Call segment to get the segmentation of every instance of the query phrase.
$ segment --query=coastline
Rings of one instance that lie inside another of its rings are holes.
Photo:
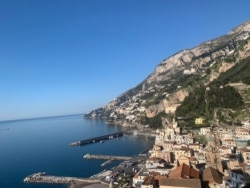
[[[132,167],[134,168],[130,168],[131,173],[135,173],[137,168],[136,166],[142,166],[145,161],[148,154],[148,151],[152,148],[148,148],[141,152],[140,152],[135,156],[124,157],[122,156],[115,156],[119,158],[111,160],[121,160],[121,162],[117,165],[109,169],[105,169],[95,174],[94,174],[87,178],[69,177],[52,176],[48,176],[45,172],[32,174],[24,179],[25,184],[26,183],[37,183],[58,184],[64,184],[69,186],[69,188],[107,188],[117,175],[119,175],[120,170],[129,166],[129,164],[135,164],[137,165]],[[100,158],[96,155],[92,155],[95,156],[94,160],[102,159],[103,154]],[[148,134],[144,135],[143,134],[139,136],[149,136],[147,135]],[[104,157],[108,157],[107,155]]]
[[[69,118],[67,117],[40,119],[22,121],[8,122],[4,127],[9,128],[9,131],[5,131],[1,133],[1,141],[0,148],[3,155],[0,156],[1,160],[0,164],[1,168],[0,177],[0,187],[12,187],[27,188],[25,187],[35,188],[40,185],[33,183],[27,184],[23,182],[24,178],[29,175],[40,171],[48,173],[50,175],[61,176],[82,177],[87,178],[101,171],[105,168],[110,169],[118,164],[120,162],[113,162],[104,167],[99,165],[103,162],[102,161],[92,160],[90,161],[81,159],[85,153],[97,154],[133,156],[136,155],[150,146],[142,136],[137,136],[127,135],[123,138],[115,139],[111,139],[102,144],[98,143],[74,148],[67,145],[71,142],[77,140],[115,132],[121,130],[122,126],[114,126],[108,125],[102,120],[86,120],[82,119],[82,116],[74,116]],[[19,155],[25,156],[21,158],[16,155],[16,151],[19,151]],[[54,186],[47,184],[48,186],[53,188]],[[64,185],[63,187],[69,187],[68,185]],[[44,184],[40,187],[46,187]],[[15,179],[11,178],[15,175]],[[55,187],[61,187],[56,185]]]
[[[127,164],[137,164],[131,168],[130,169],[131,172],[136,173],[134,172],[138,171],[133,169],[137,169],[136,166],[142,166],[146,159],[146,155],[140,155],[142,152],[135,156],[130,158],[129,161],[123,161],[116,166],[115,166],[108,170],[104,169],[104,170],[87,178],[72,177],[54,176],[48,175],[44,172],[35,173],[28,176],[22,180],[26,183],[36,183],[57,184],[64,184],[69,186],[69,188],[105,188],[109,187],[110,183],[114,180],[117,175],[118,177],[121,171],[121,169],[126,168],[124,169],[129,169],[129,165]],[[147,153],[148,150],[143,151]]]

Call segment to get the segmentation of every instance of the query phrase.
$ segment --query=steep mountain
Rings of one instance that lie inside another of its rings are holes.
[[[153,126],[157,124],[168,124],[173,115],[180,116],[184,118],[194,118],[202,116],[208,119],[216,119],[222,110],[229,109],[233,113],[232,117],[235,119],[239,117],[241,121],[248,120],[250,115],[240,114],[239,111],[243,111],[248,112],[249,110],[247,93],[250,82],[250,78],[249,74],[250,68],[250,20],[233,29],[226,35],[205,42],[194,48],[183,50],[163,60],[145,80],[137,86],[127,91],[103,107],[92,111],[86,114],[84,118],[104,118],[108,120],[131,125],[136,125],[149,124]],[[238,114],[233,114],[236,110]],[[228,101],[231,101],[230,105]]]

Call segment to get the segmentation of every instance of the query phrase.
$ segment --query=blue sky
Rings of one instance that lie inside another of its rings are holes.
[[[0,120],[36,117],[67,114],[84,113],[96,108],[103,106],[127,90],[137,85],[147,77],[162,60],[183,49],[193,47],[205,41],[222,35],[250,18],[249,8],[250,4],[249,0],[234,1],[230,0],[211,0],[207,1],[191,0],[93,0],[0,0]]]

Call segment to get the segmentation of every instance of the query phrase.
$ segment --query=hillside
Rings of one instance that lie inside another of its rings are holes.
[[[84,116],[87,118],[104,118],[107,120],[129,125],[140,126],[138,125],[148,124],[152,127],[159,127],[159,125],[169,124],[174,115],[177,116],[187,117],[193,119],[202,116],[208,120],[213,120],[218,118],[220,114],[225,114],[220,116],[220,120],[226,119],[228,113],[224,113],[226,108],[231,113],[230,117],[232,121],[236,120],[241,121],[249,120],[250,115],[239,113],[249,111],[249,91],[244,89],[241,90],[234,86],[236,82],[243,83],[247,86],[250,85],[250,78],[249,74],[250,64],[250,20],[233,29],[226,35],[207,41],[192,49],[186,49],[179,52],[162,61],[148,77],[144,81],[134,88],[124,93],[103,107],[92,111]]]

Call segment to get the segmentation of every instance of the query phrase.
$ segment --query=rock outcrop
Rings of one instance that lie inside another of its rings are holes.
[[[86,118],[93,117],[105,118],[111,121],[128,121],[132,123],[138,123],[142,117],[155,117],[159,112],[174,113],[176,108],[192,90],[193,88],[202,83],[206,85],[219,77],[221,73],[230,69],[242,59],[250,56],[250,20],[235,28],[226,35],[220,37],[212,40],[209,40],[192,49],[186,49],[179,52],[166,59],[164,59],[146,79],[136,87],[124,93],[108,104],[104,107],[93,111],[85,115]]]

